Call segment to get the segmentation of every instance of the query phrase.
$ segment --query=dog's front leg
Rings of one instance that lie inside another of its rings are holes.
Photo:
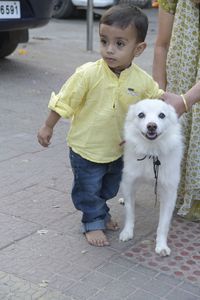
[[[127,241],[133,238],[134,222],[135,221],[134,218],[135,202],[133,188],[133,182],[128,175],[124,174],[123,177],[121,185],[122,191],[124,197],[125,205],[125,224],[123,229],[121,233],[120,234],[119,239],[122,241]]]
[[[170,255],[171,251],[167,244],[167,239],[171,220],[175,205],[175,204],[177,193],[175,189],[172,188],[167,190],[169,191],[163,190],[161,194],[160,207],[160,211],[159,222],[158,226],[157,231],[156,245],[155,252],[161,256],[166,256]]]

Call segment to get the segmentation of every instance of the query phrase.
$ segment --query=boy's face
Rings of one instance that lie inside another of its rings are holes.
[[[112,25],[101,24],[99,29],[100,39],[100,52],[103,59],[114,72],[121,71],[125,69],[130,66],[134,57],[138,56],[142,53],[146,46],[144,42],[141,43],[137,42],[136,30],[130,24],[127,28],[123,29]]]

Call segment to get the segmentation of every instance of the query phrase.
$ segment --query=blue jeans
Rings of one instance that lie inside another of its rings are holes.
[[[80,210],[83,214],[82,219],[82,231],[84,232],[98,230],[102,230],[106,228],[106,224],[110,219],[109,208],[107,205],[106,201],[116,196],[117,192],[118,192],[122,174],[123,162],[122,158],[120,158],[115,161],[108,163],[95,163],[85,159],[80,156],[70,149],[70,159],[73,172],[74,176],[74,181],[72,189],[72,200],[76,209]]]

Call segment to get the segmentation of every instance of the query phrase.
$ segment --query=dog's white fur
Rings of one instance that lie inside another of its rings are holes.
[[[160,163],[158,177],[158,192],[160,203],[160,209],[159,222],[157,230],[156,245],[155,252],[162,256],[170,255],[171,251],[167,244],[167,238],[170,224],[177,196],[177,190],[180,178],[180,167],[183,150],[183,141],[180,126],[177,115],[173,107],[158,99],[145,99],[130,107],[125,121],[124,138],[125,136],[124,157],[124,167],[121,186],[125,202],[125,224],[124,228],[120,234],[120,241],[126,241],[133,238],[135,201],[135,191],[138,183],[138,179],[144,178],[148,180],[154,178],[153,165],[153,157],[158,157]]]

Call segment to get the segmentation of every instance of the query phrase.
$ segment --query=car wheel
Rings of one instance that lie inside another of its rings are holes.
[[[151,0],[120,0],[119,3],[121,4],[125,3],[127,4],[131,4],[137,6],[141,8],[144,8],[151,7]]]
[[[9,32],[0,32],[0,58],[3,58],[11,54],[16,48],[18,44],[18,43],[15,39],[15,41],[11,39],[10,38]]]
[[[53,17],[56,18],[60,19],[64,18],[68,18],[72,16],[75,11],[75,7],[72,2],[71,0],[55,0],[54,2]]]

